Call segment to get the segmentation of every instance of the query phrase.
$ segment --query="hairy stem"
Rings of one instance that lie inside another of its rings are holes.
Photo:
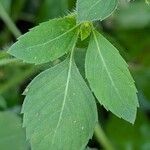
[[[9,16],[2,5],[0,1],[0,16],[5,23],[8,27],[9,29],[13,34],[17,39],[21,34],[21,33],[14,23]]]
[[[106,136],[102,128],[98,123],[95,128],[95,133],[94,134],[97,140],[102,146],[105,150],[114,150],[114,149],[111,143],[107,137]]]

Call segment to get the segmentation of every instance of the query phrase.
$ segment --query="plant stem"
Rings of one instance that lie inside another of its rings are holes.
[[[5,23],[8,27],[9,29],[13,34],[17,39],[21,34],[21,33],[14,23],[9,16],[2,5],[0,1],[0,16]]]
[[[94,133],[97,140],[103,147],[105,150],[114,150],[114,149],[111,143],[107,137],[106,136],[102,128],[98,123],[95,128],[95,133]]]

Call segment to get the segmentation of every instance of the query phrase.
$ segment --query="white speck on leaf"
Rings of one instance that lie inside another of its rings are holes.
[[[76,123],[78,121],[75,120],[72,122]]]

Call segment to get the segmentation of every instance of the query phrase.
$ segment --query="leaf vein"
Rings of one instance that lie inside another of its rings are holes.
[[[29,49],[40,46],[45,46],[45,45],[54,41],[62,37],[72,31],[79,26],[77,25],[75,26],[69,30],[58,36],[53,39],[46,41],[48,42],[42,43],[35,45],[32,46],[27,48],[28,49]]]
[[[121,99],[121,96],[113,80],[109,71],[108,72],[108,68],[104,59],[101,53],[100,49],[97,38],[93,30],[93,33],[95,41],[98,51],[98,53],[101,59],[106,71],[111,82],[113,87],[114,87],[115,90],[120,99]]]

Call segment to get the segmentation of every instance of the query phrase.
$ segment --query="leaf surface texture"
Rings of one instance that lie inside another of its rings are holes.
[[[77,18],[78,22],[90,21],[99,20],[103,20],[109,16],[110,16],[117,6],[117,0],[78,0],[77,3]]]
[[[75,64],[74,60],[68,59],[63,62],[45,71],[36,77],[30,84],[25,91],[26,96],[22,111],[24,114],[24,125],[26,128],[27,138],[30,139],[32,148],[34,150],[52,149],[63,150],[80,150],[84,149],[89,139],[92,137],[95,124],[97,120],[97,111],[93,96],[87,86],[80,74]]]
[[[120,55],[117,49],[106,39],[99,33],[97,31],[93,31],[93,34],[90,41],[86,56],[86,76],[89,82],[90,86],[92,90],[95,94],[100,103],[108,110],[109,110],[119,117],[124,119],[132,123],[135,121],[138,104],[137,96],[136,93],[137,91],[132,76],[131,76],[126,63],[122,57]]]
[[[64,55],[64,54],[69,52],[72,48],[77,37],[77,30],[75,18],[72,16],[66,16],[68,17],[57,19],[55,19],[42,23],[29,31],[29,32],[20,37],[16,43],[12,45],[8,52],[9,53],[14,56],[18,58],[23,60],[25,62],[37,64],[40,64],[55,60],[56,59]]]

